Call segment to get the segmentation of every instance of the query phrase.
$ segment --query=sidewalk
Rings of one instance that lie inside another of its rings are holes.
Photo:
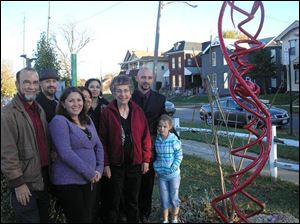
[[[182,139],[182,141],[183,153],[189,155],[193,155],[201,158],[207,160],[214,162],[215,161],[214,156],[213,147],[208,144],[200,142],[190,140],[186,140]],[[282,180],[292,182],[298,185],[299,185],[299,172],[282,169],[278,168],[278,178]],[[224,147],[220,146],[220,152],[221,160],[223,164],[229,165],[229,150]],[[261,172],[261,175],[270,176],[270,171],[268,162],[267,162],[264,168]],[[294,161],[284,160],[279,158],[278,161],[283,162],[295,163]],[[251,160],[245,159],[243,164],[245,166],[251,162]],[[240,158],[236,156],[236,163],[237,165]],[[257,154],[247,152],[247,155],[255,155]]]

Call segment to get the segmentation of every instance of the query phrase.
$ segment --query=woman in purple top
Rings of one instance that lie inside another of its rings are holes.
[[[86,113],[84,106],[85,100],[81,91],[75,87],[71,87],[64,90],[60,98],[57,108],[57,115],[53,118],[49,124],[49,128],[53,143],[53,149],[57,155],[52,164],[51,180],[57,197],[62,207],[68,222],[72,223],[77,222],[87,223],[91,221],[91,213],[93,193],[93,185],[99,181],[103,173],[104,157],[102,144],[99,139],[97,132],[93,123]]]

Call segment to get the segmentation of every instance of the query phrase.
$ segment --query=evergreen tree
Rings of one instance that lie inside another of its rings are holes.
[[[260,50],[253,53],[250,58],[250,62],[255,65],[253,69],[249,71],[249,76],[253,79],[255,79],[262,84],[264,94],[267,95],[268,93],[267,89],[268,90],[271,78],[276,75],[276,69],[277,69],[276,65],[272,60],[271,52],[268,48],[264,48]]]
[[[40,39],[37,44],[37,51],[33,55],[37,58],[34,67],[40,75],[41,71],[45,69],[51,69],[56,70],[59,75],[60,68],[60,64],[57,58],[57,55],[51,43],[51,39],[47,40],[45,32],[44,32],[40,34]]]

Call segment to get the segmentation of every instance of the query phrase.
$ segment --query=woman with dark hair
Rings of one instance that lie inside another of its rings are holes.
[[[112,81],[110,89],[115,99],[107,107],[103,109],[100,123],[99,135],[104,147],[105,161],[104,175],[110,179],[112,185],[110,194],[111,202],[109,209],[109,222],[117,222],[120,211],[119,208],[122,197],[124,195],[125,212],[128,223],[138,223],[139,219],[138,212],[138,198],[142,174],[148,172],[151,155],[151,139],[147,121],[143,111],[138,105],[131,100],[131,95],[133,91],[133,85],[131,79],[126,76],[116,76]]]
[[[84,107],[85,99],[81,91],[75,87],[71,87],[64,90],[57,106],[57,115],[53,118],[49,124],[49,129],[53,144],[53,149],[57,156],[54,160],[52,166],[51,178],[56,195],[62,207],[68,222],[72,223],[77,222],[87,223],[91,222],[91,217],[93,193],[93,186],[101,178],[103,170],[103,163],[104,159],[103,148],[93,123],[87,114]]]
[[[102,96],[102,85],[100,80],[95,78],[91,78],[86,81],[85,86],[87,88],[91,91],[92,95],[92,111],[90,115],[93,121],[97,131],[99,130],[99,121],[101,114],[102,109],[107,105],[110,103]]]
[[[92,103],[92,93],[87,87],[83,86],[79,86],[78,89],[80,89],[84,97],[85,101],[85,105],[84,105],[87,112],[87,115],[91,116],[92,112],[93,114]],[[98,131],[97,128],[96,130]]]

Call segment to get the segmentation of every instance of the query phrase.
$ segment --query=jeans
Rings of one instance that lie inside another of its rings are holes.
[[[160,178],[159,179],[159,187],[160,197],[161,207],[164,209],[172,208],[176,208],[179,207],[180,201],[179,196],[180,176],[181,175],[169,180],[164,180]]]
[[[11,194],[11,204],[14,209],[17,223],[48,223],[48,215],[49,201],[48,194],[47,192],[39,191],[31,191],[32,196],[30,196],[30,200],[28,204],[24,206],[20,203],[17,201],[15,192],[13,191]]]

